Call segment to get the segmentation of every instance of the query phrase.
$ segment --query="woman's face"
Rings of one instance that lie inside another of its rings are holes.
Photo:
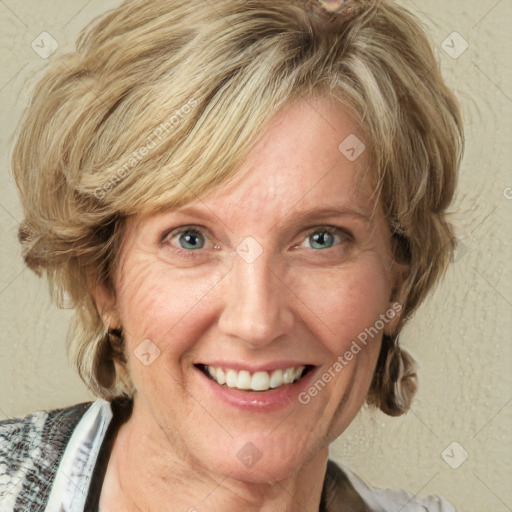
[[[238,479],[256,482],[285,478],[328,446],[350,424],[364,401],[377,360],[383,332],[390,331],[397,317],[391,301],[394,278],[391,262],[389,233],[381,211],[371,220],[372,192],[358,185],[365,170],[365,152],[354,160],[363,147],[354,137],[357,128],[342,108],[324,99],[293,104],[276,115],[234,180],[229,185],[179,209],[128,220],[116,285],[116,307],[125,336],[131,374],[137,391],[135,411],[155,440],[159,438],[178,459]],[[218,382],[207,376],[209,368]]]

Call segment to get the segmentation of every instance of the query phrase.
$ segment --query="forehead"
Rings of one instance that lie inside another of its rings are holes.
[[[262,231],[275,224],[285,217],[308,210],[324,207],[331,207],[354,212],[368,216],[372,214],[375,206],[362,137],[353,118],[341,104],[332,99],[316,98],[294,102],[282,108],[263,131],[238,173],[229,181],[213,191],[172,211],[213,216],[235,228],[238,223],[247,223],[260,227]]]
[[[372,210],[372,189],[368,174],[368,167],[363,142],[355,121],[339,103],[324,98],[299,101],[287,106],[278,112],[264,131],[237,175],[228,183],[214,192],[205,196],[201,201],[212,208],[225,210],[252,211],[261,216],[273,209],[278,216],[294,209],[303,209],[319,205],[336,203],[362,210]]]

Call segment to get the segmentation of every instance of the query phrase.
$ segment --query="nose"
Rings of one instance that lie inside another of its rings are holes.
[[[290,308],[290,301],[293,295],[282,280],[278,277],[276,269],[263,252],[255,261],[249,263],[235,253],[233,265],[223,280],[223,307],[218,323],[219,328],[223,334],[237,339],[254,348],[262,347],[271,343],[276,339],[290,331],[293,320],[293,314]]]

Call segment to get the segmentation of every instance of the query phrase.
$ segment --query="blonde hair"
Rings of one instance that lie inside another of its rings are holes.
[[[413,359],[397,346],[398,332],[448,266],[455,239],[445,214],[453,196],[463,145],[462,125],[456,100],[444,83],[429,42],[417,19],[404,9],[387,1],[354,1],[348,11],[329,17],[307,0],[218,0],[200,3],[188,0],[132,0],[94,21],[79,35],[76,52],[53,58],[37,84],[19,127],[11,163],[26,217],[18,230],[27,265],[40,275],[45,270],[55,302],[61,307],[67,296],[77,310],[69,332],[69,349],[82,379],[96,395],[108,399],[134,392],[126,367],[120,331],[109,337],[92,298],[87,272],[95,268],[93,278],[112,286],[125,217],[178,207],[225,184],[236,174],[259,134],[278,109],[293,101],[319,95],[335,98],[352,111],[359,123],[376,186],[375,197],[389,220],[397,259],[411,266],[401,291],[403,310],[395,337],[385,336],[368,400],[392,416],[407,411],[417,386]]]

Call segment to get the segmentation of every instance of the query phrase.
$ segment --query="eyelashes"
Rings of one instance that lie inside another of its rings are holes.
[[[320,240],[323,240],[325,234],[327,234],[333,238],[337,236],[344,241],[349,237],[348,233],[341,228],[333,226],[323,226],[313,230],[309,232],[308,236],[305,237],[305,241],[311,240],[311,238],[318,234],[321,234]],[[332,248],[330,247],[326,248],[321,248],[317,250],[326,250]],[[314,240],[314,243],[319,243],[318,240]],[[302,247],[300,245],[293,247]]]
[[[178,256],[193,257],[197,257],[199,251],[204,247],[190,249],[190,248],[177,247],[172,245],[171,241],[179,235],[184,235],[191,237],[204,236],[204,233],[210,234],[203,228],[196,226],[185,226],[179,228],[173,229],[166,232],[162,237],[161,242],[163,246],[171,248]]]
[[[190,225],[172,229],[166,231],[161,238],[161,244],[168,248],[177,255],[189,258],[204,256],[204,250],[218,250],[219,246],[209,241],[209,231],[200,226]],[[346,244],[355,241],[353,236],[347,229],[336,226],[325,225],[310,228],[300,244],[294,244],[292,249],[299,249],[301,248],[310,249],[315,252],[331,252],[337,248],[346,249]],[[317,247],[329,242],[327,241],[332,240],[332,244],[328,247]],[[185,245],[189,245],[189,247],[180,246],[180,241]],[[171,242],[176,239],[176,246]]]

